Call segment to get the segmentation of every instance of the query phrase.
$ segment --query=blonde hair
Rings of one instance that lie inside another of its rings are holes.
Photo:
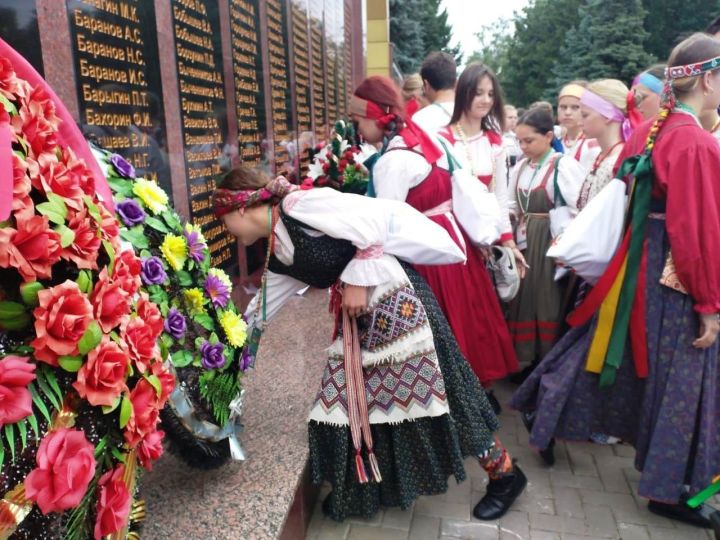
[[[618,80],[614,79],[602,79],[588,83],[587,90],[609,102],[619,109],[625,114],[627,114],[627,98],[629,90],[625,84]]]
[[[414,73],[409,75],[404,79],[402,89],[402,96],[405,101],[410,100],[413,96],[417,96],[419,92],[421,92],[423,88],[423,81],[419,73]]]

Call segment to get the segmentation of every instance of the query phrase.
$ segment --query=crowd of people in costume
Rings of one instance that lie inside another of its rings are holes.
[[[485,64],[471,63],[459,74],[452,56],[432,52],[401,89],[389,78],[372,75],[355,88],[348,114],[362,140],[378,152],[366,162],[369,182],[366,196],[305,184],[297,186],[246,167],[235,169],[219,185],[214,198],[215,211],[243,245],[268,238],[268,259],[263,287],[248,312],[273,314],[297,290],[308,285],[331,289],[331,303],[337,322],[320,388],[309,418],[309,440],[313,480],[333,486],[322,508],[337,521],[352,515],[371,516],[382,506],[409,507],[417,496],[444,493],[451,475],[459,482],[467,477],[463,459],[474,455],[488,475],[487,491],[474,507],[474,517],[488,521],[502,516],[527,486],[526,476],[496,435],[501,405],[491,390],[494,382],[508,377],[519,386],[508,405],[520,411],[539,459],[552,466],[554,439],[633,445],[641,478],[638,490],[656,514],[710,528],[712,508],[692,499],[720,473],[718,334],[720,330],[720,238],[720,150],[717,137],[720,100],[720,40],[699,32],[676,45],[666,64],[650,66],[628,85],[609,74],[596,81],[569,81],[559,90],[556,107],[541,101],[522,109],[505,103],[500,80]],[[546,255],[609,185],[624,181],[623,234],[597,279],[587,278]]]

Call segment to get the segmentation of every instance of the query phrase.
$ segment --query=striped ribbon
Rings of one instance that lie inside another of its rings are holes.
[[[355,451],[355,462],[358,479],[361,484],[367,483],[369,479],[361,453],[363,440],[367,448],[368,458],[373,478],[377,483],[382,481],[378,463],[373,450],[373,442],[370,427],[359,341],[359,337],[356,318],[348,316],[347,310],[342,309],[343,325],[344,368],[345,366],[348,413],[351,435]]]
[[[619,248],[598,282],[585,299],[568,318],[568,323],[574,327],[587,323],[598,312],[598,321],[588,355],[586,369],[591,372],[600,374],[600,387],[606,387],[614,384],[617,371],[621,364],[629,333],[637,377],[646,378],[648,373],[648,362],[645,320],[645,304],[647,256],[645,242],[647,219],[649,214],[653,174],[650,152],[645,153],[625,159],[616,176],[621,179],[629,175],[633,177],[628,210],[629,221],[626,225],[627,231]]]

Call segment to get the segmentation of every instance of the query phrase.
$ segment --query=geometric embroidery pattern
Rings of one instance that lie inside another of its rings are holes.
[[[436,366],[435,355],[421,355],[404,362],[385,366],[376,366],[365,370],[365,387],[369,413],[376,409],[387,413],[396,407],[406,411],[413,405],[419,405],[426,409],[434,398],[445,402],[447,398],[443,377]],[[347,414],[347,401],[344,364],[342,360],[330,359],[323,374],[321,390],[316,398],[327,412],[339,405]]]
[[[413,289],[409,287],[401,287],[385,298],[375,306],[370,316],[364,318],[368,327],[361,331],[360,339],[361,347],[368,351],[373,351],[387,346],[400,337],[413,331],[427,323],[427,316],[425,310]]]

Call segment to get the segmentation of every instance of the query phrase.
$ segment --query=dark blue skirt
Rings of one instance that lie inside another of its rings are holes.
[[[649,377],[643,380],[636,378],[629,343],[615,383],[611,388],[599,389],[598,375],[585,371],[585,363],[596,321],[571,330],[556,345],[513,396],[510,406],[521,411],[537,411],[529,444],[540,449],[546,448],[552,438],[587,441],[592,431],[620,437],[636,448],[636,467],[642,474],[638,491],[641,496],[670,503],[677,502],[687,484],[693,492],[708,485],[720,471],[720,379],[718,369],[718,342],[707,350],[694,349],[691,344],[698,334],[699,323],[691,298],[658,284],[669,248],[664,220],[650,218],[648,226],[647,318]]]

